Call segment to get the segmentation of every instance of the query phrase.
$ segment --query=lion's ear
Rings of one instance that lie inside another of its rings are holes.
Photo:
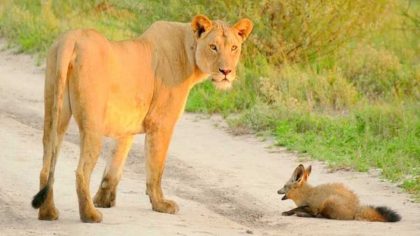
[[[198,15],[194,17],[191,24],[193,32],[194,32],[197,38],[199,38],[204,32],[208,32],[211,28],[212,26],[212,22],[206,16],[202,15]]]
[[[243,39],[241,40],[245,41],[247,37],[248,37],[251,32],[253,28],[253,24],[252,21],[246,18],[242,18],[244,19],[239,20],[233,27],[238,30],[238,35]]]

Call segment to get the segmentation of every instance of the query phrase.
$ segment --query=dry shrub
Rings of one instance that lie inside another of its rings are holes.
[[[400,59],[391,51],[384,49],[377,49],[369,45],[360,44],[353,50],[344,52],[339,61],[339,64],[344,75],[347,78],[355,84],[359,91],[371,99],[377,99],[391,96],[396,97],[401,97],[406,96],[410,97],[414,95],[418,97],[418,87],[420,84],[420,76],[416,75],[416,74],[420,73],[410,69],[401,64]]]
[[[394,5],[395,0],[292,0],[269,0],[255,1],[233,0],[213,0],[209,5],[207,1],[172,0],[164,1],[166,7],[161,9],[159,13],[152,12],[161,1],[152,2],[145,5],[145,11],[141,12],[143,21],[153,21],[159,19],[178,20],[186,22],[191,20],[192,16],[198,13],[209,15],[214,19],[222,19],[233,23],[240,17],[247,17],[253,20],[255,25],[253,33],[246,45],[246,50],[248,55],[262,54],[272,63],[279,64],[305,61],[329,54],[345,43],[350,41],[357,36],[368,33],[386,22],[388,12]],[[139,31],[144,30],[140,26]]]
[[[346,109],[354,105],[357,100],[357,90],[348,82],[344,78],[339,72],[334,70],[316,73],[310,69],[302,69],[296,66],[285,66],[276,74],[272,74],[271,76],[260,79],[260,91],[267,103],[275,105],[281,105],[292,109],[301,108],[311,111],[315,109],[330,110],[341,110]]]
[[[283,0],[266,0],[261,3],[262,7],[261,12],[261,19],[257,36],[257,46],[260,50],[265,52],[272,62],[282,63],[285,62],[298,62],[315,59],[323,56],[329,54],[345,43],[380,26],[386,22],[386,16],[391,8],[395,5],[393,0],[384,1],[370,0],[316,0],[312,1],[302,0],[289,1]]]

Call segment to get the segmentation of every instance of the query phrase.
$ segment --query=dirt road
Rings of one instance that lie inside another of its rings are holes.
[[[291,201],[281,201],[276,192],[287,179],[298,163],[294,155],[280,149],[268,148],[271,143],[261,142],[251,136],[231,136],[224,129],[220,119],[202,119],[192,114],[185,114],[177,126],[170,149],[163,185],[167,197],[177,201],[181,210],[176,216],[153,212],[145,192],[143,137],[138,136],[132,149],[118,191],[116,208],[101,210],[104,216],[102,224],[86,224],[80,223],[75,188],[75,171],[79,153],[77,129],[73,121],[66,137],[56,169],[55,192],[56,205],[60,211],[59,221],[49,222],[37,220],[37,213],[30,205],[31,198],[38,190],[38,177],[42,161],[43,79],[43,68],[35,67],[34,60],[24,55],[15,55],[4,49],[0,55],[0,235],[245,235],[249,234],[260,235],[420,235],[420,206],[410,201],[409,197],[393,185],[382,181],[375,175],[340,171],[331,174],[321,163],[311,162],[313,168],[310,182],[314,184],[337,181],[343,182],[358,193],[362,202],[377,205],[387,205],[401,213],[403,220],[397,223],[378,223],[285,217],[280,213],[294,206]],[[112,146],[112,140],[106,140],[105,150],[93,174],[91,187],[92,193],[96,192],[105,163]]]

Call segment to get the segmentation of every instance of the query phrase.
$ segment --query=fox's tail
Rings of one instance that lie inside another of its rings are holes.
[[[382,206],[378,207],[368,206],[362,206],[360,208],[356,214],[356,220],[378,221],[381,222],[396,222],[401,220],[401,216],[396,212],[386,207]]]

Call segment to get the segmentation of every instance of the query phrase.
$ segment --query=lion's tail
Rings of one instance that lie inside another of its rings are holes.
[[[55,78],[54,79],[53,102],[50,133],[45,135],[49,135],[50,144],[46,146],[47,157],[43,162],[49,162],[48,182],[45,186],[41,186],[41,190],[33,197],[32,206],[37,209],[43,204],[46,199],[54,181],[54,174],[58,152],[58,125],[63,105],[64,94],[67,82],[67,74],[74,51],[75,45],[75,41],[73,37],[67,37],[64,35],[62,39],[51,49],[56,51],[55,57],[49,58],[47,61],[47,69],[50,59],[56,61],[56,67],[52,74]]]

